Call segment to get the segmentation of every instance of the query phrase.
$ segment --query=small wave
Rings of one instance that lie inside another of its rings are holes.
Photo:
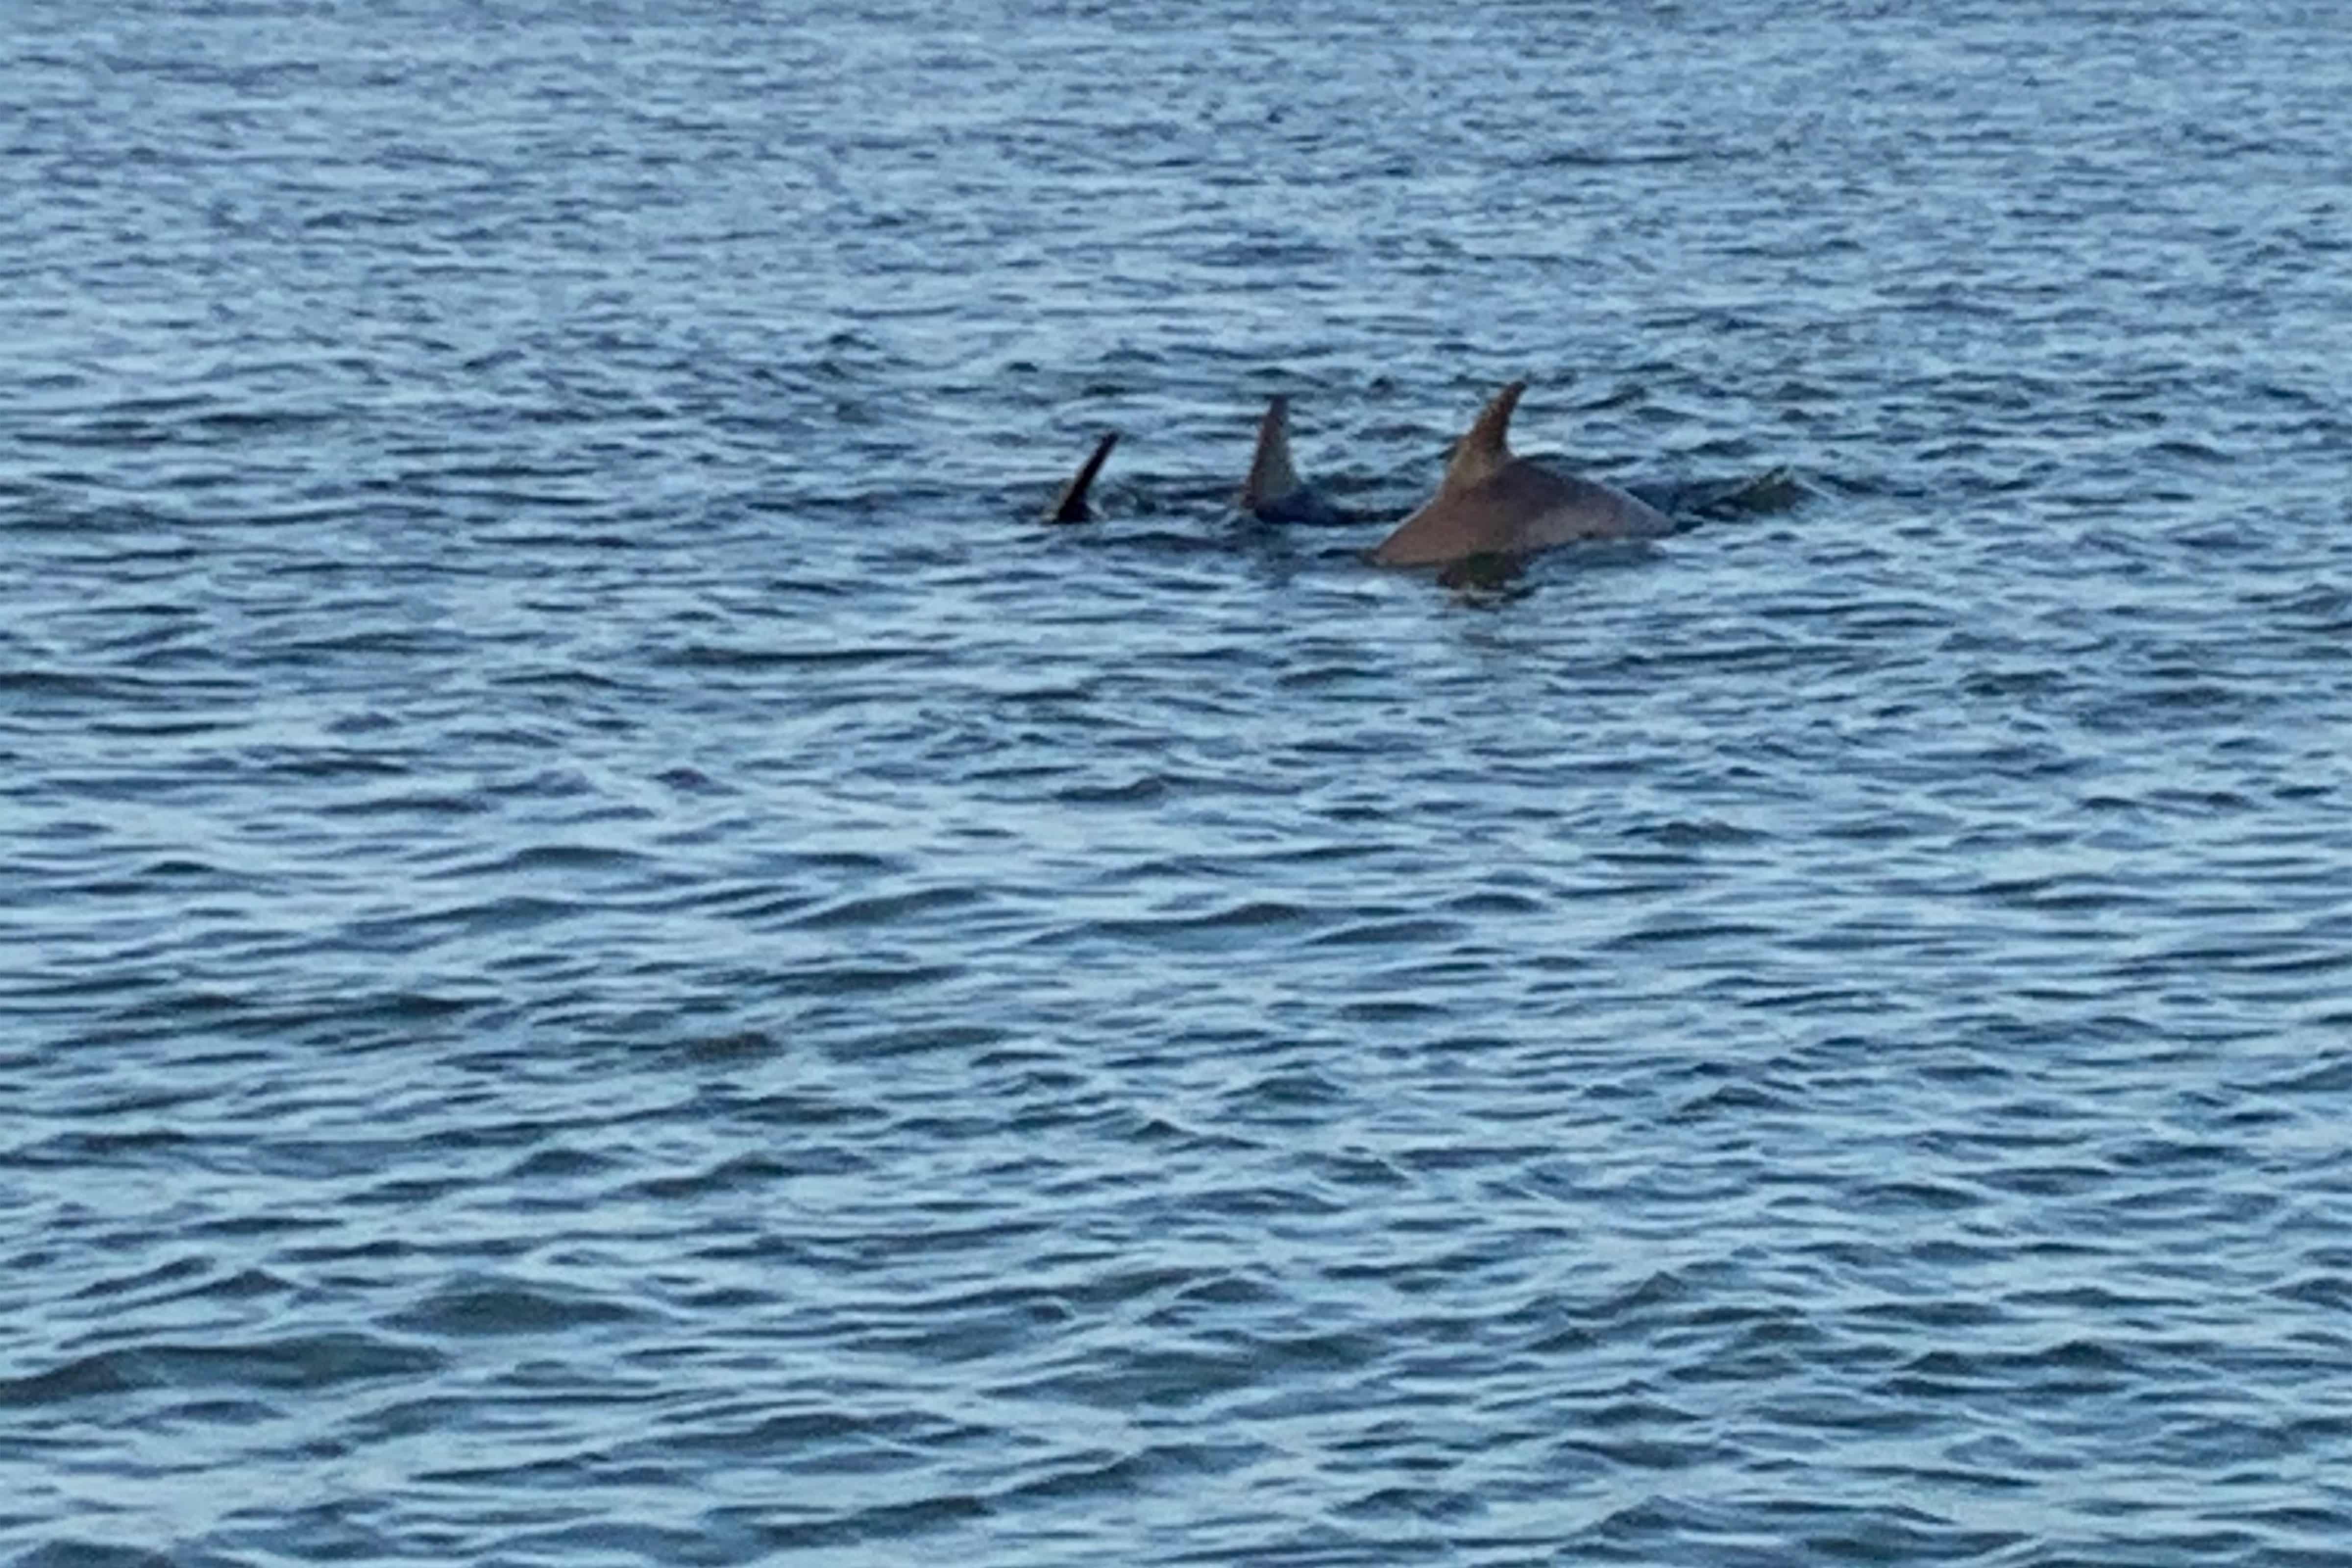
[[[902,893],[852,897],[798,916],[790,923],[808,929],[820,930],[877,926],[885,927],[930,916],[965,910],[987,900],[982,890],[971,888],[932,888]]]
[[[896,1545],[987,1518],[992,1510],[982,1498],[968,1492],[949,1492],[908,1501],[854,1508],[834,1518],[793,1524],[767,1523],[756,1532],[770,1552],[805,1551],[883,1542]]]
[[[1401,917],[1354,921],[1309,938],[1309,945],[1346,947],[1372,946],[1440,947],[1459,938],[1464,929],[1458,921],[1423,917]]]
[[[1546,151],[1527,161],[1527,166],[1539,168],[1602,169],[1621,167],[1660,167],[1725,160],[1740,154],[1733,150],[1716,147],[1668,148],[1647,148],[1610,145],[1561,147]]]
[[[780,973],[777,981],[793,994],[819,996],[858,996],[882,994],[935,984],[957,976],[960,966],[910,963],[851,963],[804,965]]]
[[[477,1276],[452,1283],[410,1309],[392,1315],[387,1321],[409,1331],[458,1338],[561,1332],[565,1330],[629,1321],[646,1315],[641,1308],[604,1296],[494,1277]]]
[[[482,860],[444,867],[430,872],[428,879],[490,878],[543,872],[619,871],[635,870],[647,866],[649,858],[639,851],[588,844],[548,844],[533,846]]]
[[[1152,918],[1097,920],[1081,928],[1086,931],[1133,941],[1188,944],[1202,938],[1220,938],[1234,933],[1258,933],[1306,924],[1316,918],[1314,911],[1303,906],[1277,900],[1248,900],[1201,912]]]
[[[908,663],[938,658],[939,654],[928,648],[898,647],[772,648],[723,647],[695,643],[663,655],[664,663],[686,668],[742,670],[856,668]]]
[[[360,1381],[430,1376],[443,1369],[444,1357],[423,1347],[360,1333],[326,1333],[239,1344],[206,1345],[156,1343],[116,1349],[76,1359],[43,1373],[0,1382],[0,1405],[62,1403],[150,1389],[207,1386],[312,1391]]]

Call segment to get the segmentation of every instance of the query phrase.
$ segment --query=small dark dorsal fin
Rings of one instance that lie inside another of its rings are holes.
[[[1069,523],[1087,521],[1091,515],[1087,501],[1090,488],[1119,437],[1116,430],[1105,434],[1061,492],[1056,501],[1045,515],[1045,521],[1057,523]]]
[[[1288,397],[1278,395],[1272,397],[1260,426],[1250,468],[1236,502],[1242,510],[1258,514],[1274,508],[1301,488],[1290,452],[1287,428]]]
[[[1512,460],[1507,441],[1508,426],[1514,411],[1528,384],[1525,380],[1514,380],[1493,397],[1454,448],[1441,488],[1449,490],[1464,489],[1477,484]]]

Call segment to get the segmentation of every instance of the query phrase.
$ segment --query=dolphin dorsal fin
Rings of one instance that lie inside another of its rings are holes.
[[[1528,384],[1524,380],[1514,380],[1495,395],[1454,447],[1441,489],[1454,489],[1475,485],[1508,463],[1512,459],[1507,442],[1508,422]]]
[[[1301,488],[1292,459],[1287,432],[1288,397],[1279,395],[1272,397],[1261,422],[1251,466],[1236,502],[1242,510],[1255,512],[1281,500]]]
[[[1087,499],[1091,486],[1118,439],[1118,433],[1115,430],[1104,434],[1091,454],[1068,482],[1046,515],[1045,521],[1057,523],[1085,522],[1091,516]]]

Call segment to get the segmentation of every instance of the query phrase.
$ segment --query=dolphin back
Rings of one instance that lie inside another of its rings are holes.
[[[1465,488],[1442,489],[1376,547],[1370,558],[1378,564],[1433,565],[1471,557],[1524,555],[1577,541],[1656,538],[1674,531],[1671,519],[1633,496],[1605,483],[1559,473],[1529,458],[1513,458],[1504,467]]]
[[[1636,497],[1605,483],[1554,471],[1530,459],[1517,459],[1489,484],[1514,519],[1512,553],[1529,552],[1583,540],[1619,540],[1663,537],[1675,530],[1671,520]]]
[[[1454,447],[1437,491],[1370,552],[1374,563],[1399,565],[1439,564],[1481,556],[1520,556],[1574,541],[1655,537],[1673,531],[1669,518],[1615,487],[1564,474],[1509,451],[1508,424],[1528,383],[1512,381],[1492,398]]]

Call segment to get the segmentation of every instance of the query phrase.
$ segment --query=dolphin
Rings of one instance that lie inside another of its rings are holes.
[[[1455,447],[1437,491],[1371,551],[1369,559],[1376,564],[1406,566],[1452,563],[1479,557],[1516,558],[1574,541],[1657,537],[1673,531],[1672,521],[1649,505],[1612,486],[1562,474],[1511,453],[1507,444],[1507,424],[1528,384],[1523,379],[1508,384],[1493,398]]]
[[[1288,441],[1288,397],[1278,394],[1271,398],[1260,425],[1250,468],[1235,501],[1239,509],[1265,522],[1329,523],[1345,521],[1345,515],[1317,490],[1297,477]]]
[[[1045,521],[1056,523],[1071,523],[1087,521],[1092,514],[1087,502],[1089,489],[1119,438],[1119,433],[1113,429],[1102,436],[1089,456],[1073,475],[1045,515]]]
[[[1251,465],[1235,501],[1239,509],[1265,522],[1331,523],[1348,521],[1348,515],[1297,476],[1288,443],[1288,397],[1275,395],[1261,421]],[[1116,430],[1106,433],[1044,513],[1045,521],[1071,524],[1089,521],[1094,514],[1088,503],[1089,490],[1120,437]]]

